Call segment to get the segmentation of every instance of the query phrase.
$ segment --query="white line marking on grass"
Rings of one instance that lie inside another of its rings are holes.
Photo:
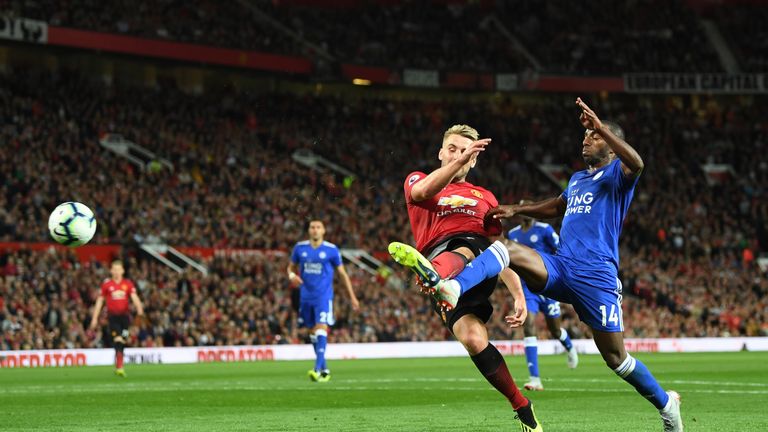
[[[744,382],[732,382],[697,380],[661,380],[664,384],[668,383],[686,385],[697,385],[720,386],[745,387],[768,387],[768,383]],[[554,383],[559,382],[573,382],[596,383],[608,383],[621,382],[621,380],[611,379],[591,379],[569,378],[543,378],[543,382],[550,382]]]
[[[411,382],[479,382],[485,382],[485,380],[478,378],[453,378],[448,377],[444,378],[404,378],[362,379],[339,379],[346,383],[388,383]],[[717,381],[695,380],[663,380],[663,383],[667,383],[685,385],[697,385],[739,387],[764,387],[768,388],[768,383],[748,382],[731,382]],[[543,378],[544,382],[553,383],[564,382],[603,383],[612,384],[610,383],[622,384],[622,380],[618,378],[590,379],[584,378]]]
[[[201,385],[189,386],[188,390],[201,391],[255,391],[259,392],[270,391],[314,391],[456,391],[468,391],[475,392],[496,390],[488,386],[434,386],[418,388],[408,387],[336,385],[332,384],[316,384],[311,388],[312,384],[291,387],[283,386],[225,385],[221,386]],[[116,384],[90,386],[54,386],[43,388],[34,388],[26,387],[0,390],[0,395],[35,394],[92,394],[122,392],[157,392],[178,391],[178,388],[169,388],[168,383],[151,385],[138,383],[134,385]],[[567,393],[634,393],[631,388],[568,388],[548,386],[545,391],[552,393],[562,392]],[[735,394],[768,395],[768,390],[692,389],[688,389],[681,393],[720,394]],[[177,387],[182,383],[171,387]]]

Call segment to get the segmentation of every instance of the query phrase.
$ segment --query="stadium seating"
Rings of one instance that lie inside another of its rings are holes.
[[[680,1],[652,0],[617,2],[608,0],[553,3],[528,0],[459,3],[437,6],[429,2],[388,2],[384,5],[366,1],[356,8],[332,8],[297,6],[287,2],[255,1],[253,5],[270,18],[266,21],[239,2],[197,2],[193,5],[171,0],[156,2],[86,2],[73,9],[63,0],[43,0],[35,2],[21,2],[14,11],[15,15],[44,20],[53,25],[163,39],[287,54],[315,55],[305,45],[273,27],[275,23],[329,53],[339,62],[402,67],[454,70],[520,72],[533,69],[532,63],[510,41],[509,36],[516,38],[541,62],[543,73],[610,75],[633,72],[722,72],[722,68],[693,10]],[[759,38],[748,39],[737,37],[732,40],[750,49]],[[509,33],[500,30],[488,17],[496,17]],[[759,14],[750,16],[759,28]],[[725,24],[742,21],[725,19]],[[173,15],[171,20],[157,18]]]
[[[710,10],[706,13],[718,23],[719,27],[727,38],[731,46],[735,47],[735,51],[744,72],[766,72],[768,68],[768,33],[764,25],[768,17],[768,8],[756,1],[753,5],[745,4],[738,7],[726,7]]]

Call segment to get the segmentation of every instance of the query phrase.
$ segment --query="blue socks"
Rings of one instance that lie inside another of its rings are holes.
[[[572,343],[569,335],[567,331],[563,328],[561,328],[561,332],[559,338],[560,341],[564,348],[569,351],[573,348],[573,344]]]
[[[327,342],[327,331],[321,329],[316,331],[310,338],[312,339],[313,335],[316,339],[316,343],[312,343],[315,349],[316,359],[314,370],[317,371],[322,371],[327,369],[325,354],[326,350]]]
[[[626,358],[618,368],[614,369],[615,373],[633,386],[640,394],[651,402],[656,408],[660,410],[664,408],[669,400],[669,396],[661,387],[645,365],[628,354]]]
[[[536,335],[531,337],[525,337],[524,340],[525,354],[529,372],[530,377],[539,377],[537,345],[537,339]]]
[[[505,245],[499,241],[496,241],[487,249],[467,265],[463,271],[455,278],[460,287],[460,296],[464,293],[488,278],[498,275],[503,269],[509,265],[509,256],[508,251]]]

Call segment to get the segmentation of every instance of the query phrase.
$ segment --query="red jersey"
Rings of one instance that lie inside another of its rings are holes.
[[[496,198],[490,191],[467,182],[451,183],[432,198],[418,202],[414,202],[411,197],[411,189],[415,184],[424,179],[427,175],[421,172],[412,172],[407,178],[404,185],[407,207],[413,235],[416,241],[416,246],[419,251],[424,251],[435,245],[441,240],[453,234],[466,233],[472,233],[487,237],[499,235],[502,231],[501,223],[496,219],[487,224],[484,219],[489,210],[498,206],[498,202]]]
[[[123,279],[118,283],[111,279],[106,279],[101,286],[101,296],[105,299],[108,315],[125,315],[129,313],[130,296],[135,290],[134,284],[129,279]]]

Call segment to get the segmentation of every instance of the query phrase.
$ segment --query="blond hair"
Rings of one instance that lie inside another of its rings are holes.
[[[452,126],[445,131],[443,141],[444,141],[451,135],[455,134],[470,139],[474,141],[478,140],[479,136],[478,131],[470,126],[463,124],[457,124]]]

